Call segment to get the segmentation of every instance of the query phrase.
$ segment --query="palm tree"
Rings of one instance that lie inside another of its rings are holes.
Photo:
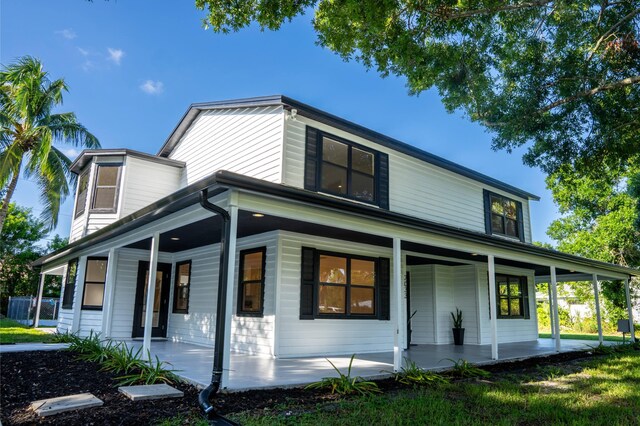
[[[60,206],[69,192],[69,187],[75,183],[75,176],[69,169],[71,162],[53,143],[62,143],[90,148],[99,148],[100,144],[96,137],[77,121],[75,114],[70,112],[53,114],[53,109],[62,103],[62,93],[69,90],[63,79],[50,80],[40,61],[30,56],[25,56],[0,71],[0,186],[3,198],[0,207],[0,231],[6,218],[9,204],[21,173],[27,178],[33,178],[41,189],[42,217],[51,230],[57,225]]]

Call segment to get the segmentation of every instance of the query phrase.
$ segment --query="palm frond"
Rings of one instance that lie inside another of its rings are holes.
[[[69,193],[69,188],[67,179],[69,172],[70,161],[58,150],[54,148],[50,151],[46,162],[42,163],[41,173],[37,175],[37,182],[42,191],[41,197],[42,209],[41,219],[45,222],[49,230],[54,229],[58,222],[58,215],[61,204]]]
[[[77,146],[81,146],[92,149],[100,148],[101,146],[97,138],[86,129],[82,124],[78,123],[74,113],[62,113],[60,114],[54,114],[50,116],[42,124],[47,126],[51,130],[54,141]]]
[[[24,155],[24,153],[17,144],[9,144],[8,146],[4,146],[6,143],[3,137],[2,150],[0,153],[0,188],[4,189],[5,187],[14,175],[19,174],[22,160]]]

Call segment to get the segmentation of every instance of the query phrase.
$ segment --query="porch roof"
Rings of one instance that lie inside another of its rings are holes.
[[[35,261],[32,266],[41,266],[64,257],[68,257],[95,244],[100,243],[160,219],[199,202],[200,192],[206,188],[211,196],[218,195],[230,189],[255,193],[265,196],[294,201],[325,208],[344,213],[417,229],[431,233],[482,244],[484,245],[542,257],[546,259],[570,262],[580,266],[585,266],[631,276],[640,276],[640,270],[581,257],[529,244],[450,226],[363,204],[340,199],[310,191],[281,184],[277,184],[227,171],[218,171],[210,176],[179,190],[168,196],[54,252]]]

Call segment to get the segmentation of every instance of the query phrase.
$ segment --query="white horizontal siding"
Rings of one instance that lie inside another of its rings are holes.
[[[478,305],[477,298],[477,288],[476,267],[471,264],[466,266],[461,266],[451,267],[453,275],[454,302],[455,306],[452,312],[457,308],[461,310],[463,314],[463,323],[462,325],[465,330],[464,340],[465,344],[469,343],[474,344],[479,344],[479,329],[480,325],[477,319]],[[452,319],[448,324],[452,325]],[[450,334],[453,335],[450,329]]]
[[[440,265],[434,265],[434,280],[436,288],[436,312],[437,330],[436,343],[453,343],[452,328],[452,319],[450,313],[455,310],[455,301],[453,275],[453,271],[451,267]]]
[[[131,339],[132,333],[138,270],[139,261],[149,261],[150,257],[149,251],[134,249],[124,249],[119,249],[117,258],[118,262],[114,291],[113,307],[111,323],[111,337],[118,340],[122,340]],[[160,252],[158,258],[159,263],[172,263],[172,254]]]
[[[71,332],[73,316],[73,309],[60,309],[58,314],[57,333],[69,333]]]
[[[73,219],[70,231],[69,242],[72,242],[81,238],[82,238],[86,220],[86,211],[85,213],[76,218]]]
[[[283,110],[281,106],[271,107],[231,109],[201,112],[171,153],[170,158],[186,162],[186,168],[183,174],[181,186],[185,186],[206,177],[219,170],[226,170],[273,182],[281,182],[283,131]]]
[[[411,327],[412,331],[411,342],[418,344],[431,344],[435,343],[434,332],[434,315],[433,280],[434,270],[432,265],[419,265],[415,266],[407,266],[410,273],[410,310],[409,315],[416,312],[411,321]]]
[[[234,269],[233,294],[233,315],[231,325],[231,350],[244,353],[273,355],[275,304],[275,277],[277,250],[277,233],[271,232],[237,240],[236,265]],[[209,345],[214,345],[219,259],[219,244],[216,244],[175,254],[175,261],[191,260],[192,264],[188,314],[170,314],[168,337],[174,340]],[[235,315],[238,295],[238,275],[241,250],[267,246],[266,260],[264,317],[239,317]]]
[[[300,306],[301,251],[302,246],[338,252],[376,257],[391,257],[391,250],[385,248],[287,232],[281,232],[281,277],[278,296],[280,305],[277,321],[278,327],[277,356],[288,357],[312,355],[347,354],[369,352],[390,351],[393,347],[393,321],[367,320],[327,319],[299,320]],[[395,315],[392,302],[391,315]]]
[[[527,276],[528,280],[529,301],[530,319],[498,319],[497,323],[498,333],[498,343],[529,341],[538,339],[538,329],[535,298],[535,283],[533,271],[496,265],[496,273],[502,273],[519,276]],[[488,277],[487,267],[484,265],[479,266],[477,275],[480,287],[480,296],[479,305],[482,329],[481,333],[483,344],[491,344],[491,332],[489,316]]]
[[[179,189],[181,175],[183,170],[180,168],[128,156],[126,160],[126,173],[124,173],[124,181],[121,187],[120,197],[123,197],[119,217],[124,217],[164,197],[169,195]]]
[[[87,230],[86,235],[90,234],[104,227],[109,225],[119,219],[119,215],[116,213],[89,213],[89,217],[87,225]]]
[[[97,333],[101,333],[102,323],[102,311],[86,310],[81,310],[80,315],[79,330],[78,335],[82,337],[89,336],[92,331],[94,335]]]
[[[485,232],[483,188],[522,202],[525,237],[527,242],[531,242],[528,200],[513,195],[396,151],[383,147],[368,140],[303,117],[298,116],[295,120],[286,120],[285,125],[284,165],[283,183],[303,189],[305,146],[305,126],[308,125],[371,148],[389,154],[389,174],[390,210],[448,225],[478,232]]]

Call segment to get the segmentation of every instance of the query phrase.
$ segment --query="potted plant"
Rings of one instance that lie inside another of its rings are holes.
[[[453,327],[452,332],[453,330],[454,344],[457,345],[463,345],[464,341],[464,330],[465,330],[462,326],[463,316],[462,311],[456,307],[456,313],[451,312],[451,316],[453,320]]]

